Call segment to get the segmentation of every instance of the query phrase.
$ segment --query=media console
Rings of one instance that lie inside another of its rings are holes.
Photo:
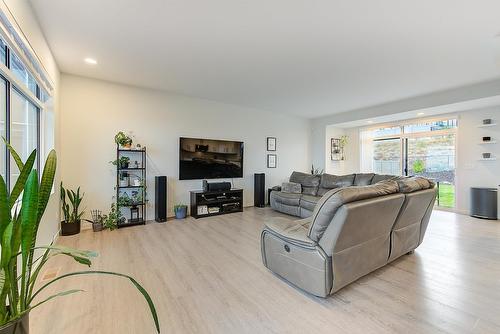
[[[200,218],[243,211],[243,189],[231,189],[230,190],[218,191],[205,191],[201,190],[195,191],[190,191],[190,208],[191,216],[197,219]]]

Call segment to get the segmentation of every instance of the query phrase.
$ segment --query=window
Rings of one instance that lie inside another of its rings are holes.
[[[28,158],[32,151],[38,148],[38,111],[35,105],[14,89],[13,88],[11,96],[11,107],[10,142],[23,161],[24,161]],[[15,162],[14,159],[10,159],[10,184],[12,189],[16,181],[19,174],[19,171]]]
[[[28,71],[19,58],[11,50],[10,55],[10,68],[15,77],[23,83],[32,93],[36,95],[37,89],[37,84],[33,76]]]
[[[6,64],[6,46],[4,42],[0,39],[0,61],[2,64]]]
[[[6,99],[7,85],[5,80],[0,79],[0,133],[0,140],[4,141],[1,138],[6,138],[7,125],[6,122]],[[3,178],[5,182],[6,178],[6,162],[7,158],[6,153],[6,147],[4,143],[0,141],[0,174]]]
[[[362,171],[396,175],[421,175],[432,179],[438,184],[439,192],[437,204],[444,207],[455,207],[455,194],[454,190],[455,174],[456,130],[458,123],[456,119],[444,119],[413,122],[400,125],[394,125],[362,131],[361,135],[362,143],[361,150],[362,154],[361,159]]]
[[[0,60],[7,68],[2,70],[0,74],[0,136],[6,139],[16,150],[24,162],[34,149],[38,151],[35,167],[39,170],[40,161],[53,146],[53,133],[47,134],[48,140],[42,140],[41,132],[46,128],[53,131],[52,98],[48,92],[36,81],[34,76],[23,62],[5,42],[0,39]],[[4,143],[0,141],[0,172],[8,187],[12,190],[19,175],[18,167],[8,151]],[[42,118],[44,123],[42,128],[41,122]]]

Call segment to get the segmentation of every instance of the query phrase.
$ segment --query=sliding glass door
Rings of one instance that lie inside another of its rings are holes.
[[[407,138],[406,153],[406,162],[407,170],[406,175],[419,175],[433,179],[438,184],[439,190],[438,205],[445,207],[454,207],[455,203],[455,143],[455,134],[447,134],[445,135],[428,136]]]
[[[382,139],[374,140],[373,145],[373,172],[380,174],[401,175],[402,165],[402,161],[401,138],[388,138]]]
[[[432,179],[437,183],[439,190],[437,205],[451,208],[455,206],[455,161],[457,120],[452,120],[427,121],[367,130],[363,136],[372,139],[362,141],[365,146],[362,150],[364,156],[362,160],[371,160],[371,169],[374,173],[409,176],[414,175],[422,176]]]

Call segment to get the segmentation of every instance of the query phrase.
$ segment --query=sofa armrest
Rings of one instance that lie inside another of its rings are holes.
[[[287,218],[279,217],[274,217],[272,221],[266,222],[263,233],[267,232],[275,235],[287,242],[304,247],[310,247],[314,248],[317,244],[308,237],[307,234],[311,220],[309,218],[298,220],[291,220]]]

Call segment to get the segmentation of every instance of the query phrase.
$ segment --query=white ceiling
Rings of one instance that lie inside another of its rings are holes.
[[[310,118],[369,106],[500,77],[500,0],[275,0],[141,0],[31,0],[43,30],[62,72],[177,92],[182,94],[278,112],[286,112]],[[85,57],[95,57],[99,63],[95,68],[82,62]]]

